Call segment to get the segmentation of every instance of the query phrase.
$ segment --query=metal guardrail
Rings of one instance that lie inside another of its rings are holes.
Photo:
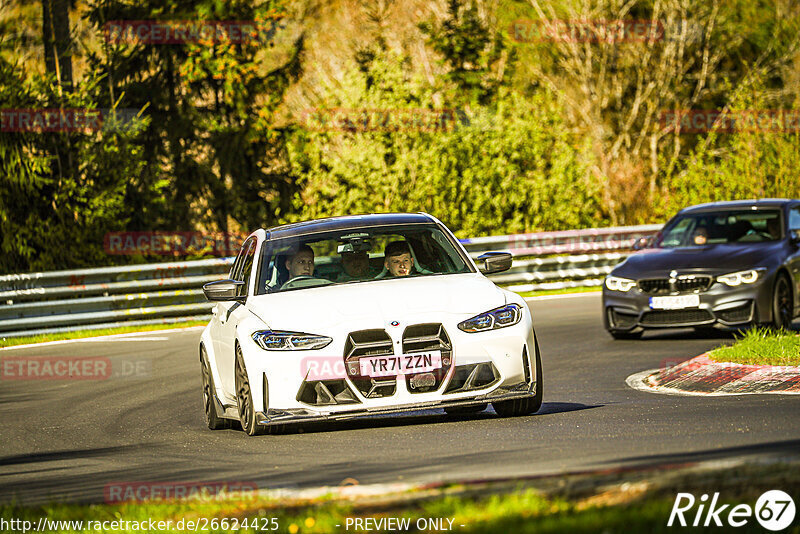
[[[0,338],[53,333],[75,330],[167,323],[209,319],[212,305],[203,297],[202,284],[226,276],[234,258],[215,259],[23,274],[0,275]],[[626,257],[636,239],[655,233],[660,225],[641,226],[549,232],[463,239],[462,243],[473,258],[489,250],[507,250],[516,257],[511,270],[489,277],[497,284],[519,292],[600,285],[604,276]]]

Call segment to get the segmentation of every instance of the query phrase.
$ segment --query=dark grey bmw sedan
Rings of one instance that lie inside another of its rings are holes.
[[[762,324],[788,329],[800,313],[800,200],[762,199],[763,200],[719,202],[694,206],[683,209],[637,251],[616,267],[605,279],[603,290],[603,314],[606,329],[616,338],[633,338],[641,336],[645,329],[684,327],[706,328],[718,326],[739,327],[751,324]]]

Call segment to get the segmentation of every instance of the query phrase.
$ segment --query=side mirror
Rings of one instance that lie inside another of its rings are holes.
[[[648,248],[651,246],[654,240],[654,236],[642,236],[634,241],[632,248],[634,250],[640,250]]]
[[[790,230],[790,235],[789,237],[791,242],[795,244],[800,244],[800,229],[793,229],[795,230]]]
[[[479,269],[483,274],[491,274],[506,271],[512,266],[512,254],[507,252],[487,252],[477,257]]]
[[[236,301],[244,298],[245,282],[236,280],[221,280],[211,282],[204,284],[203,288],[206,298],[210,301]]]

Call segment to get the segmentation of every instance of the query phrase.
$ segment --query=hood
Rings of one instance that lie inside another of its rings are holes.
[[[383,328],[392,321],[408,324],[423,322],[440,322],[445,315],[469,317],[503,305],[506,299],[502,291],[483,275],[475,273],[393,279],[304,289],[258,296],[250,299],[247,306],[271,328],[305,332],[322,333],[343,323],[355,324],[357,329]]]
[[[633,279],[651,276],[656,277],[667,276],[672,269],[681,272],[703,272],[721,274],[757,267],[769,267],[780,261],[784,254],[782,252],[783,242],[773,243],[729,244],[714,244],[706,246],[686,247],[667,249],[646,249],[633,254],[613,270],[612,274]]]

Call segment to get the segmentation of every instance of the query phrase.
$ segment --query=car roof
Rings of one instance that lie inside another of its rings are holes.
[[[267,229],[268,239],[277,239],[301,236],[331,231],[357,229],[381,226],[408,224],[429,224],[435,221],[429,214],[421,213],[392,213],[356,215],[332,217],[281,225]]]
[[[740,200],[732,201],[724,201],[708,203],[687,207],[680,211],[681,214],[685,213],[709,211],[735,209],[741,209],[776,208],[780,208],[790,204],[800,202],[800,200],[794,199],[765,198],[765,199]]]

